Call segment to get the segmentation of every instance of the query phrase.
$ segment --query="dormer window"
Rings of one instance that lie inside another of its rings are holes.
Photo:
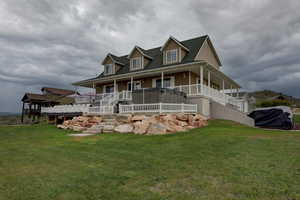
[[[108,75],[113,74],[113,64],[105,64],[104,67],[104,74]]]
[[[174,49],[170,50],[167,50],[166,53],[166,64],[170,64],[173,63],[178,62],[178,49]]]
[[[135,58],[131,58],[130,60],[131,64],[130,62],[131,68],[131,70],[135,70],[143,68],[142,67],[142,58],[141,57],[137,57]]]

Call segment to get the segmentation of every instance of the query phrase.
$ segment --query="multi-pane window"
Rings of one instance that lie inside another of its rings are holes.
[[[167,78],[163,80],[163,88],[166,88],[171,87],[171,79],[169,78]],[[161,79],[156,79],[156,88],[162,88],[162,83]]]
[[[112,74],[113,72],[113,64],[105,64],[104,67],[104,74]]]
[[[136,57],[138,58],[132,58],[131,61],[131,69],[133,70],[142,68],[141,57]]]
[[[133,84],[133,90],[141,89],[141,82],[139,81],[134,81]],[[129,91],[131,91],[131,82],[128,82],[127,89]]]
[[[177,49],[174,49],[166,51],[166,62],[167,64],[176,62],[178,61],[177,56],[178,58],[177,51],[178,53]]]

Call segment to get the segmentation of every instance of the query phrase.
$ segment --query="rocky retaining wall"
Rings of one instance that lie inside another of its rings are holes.
[[[207,119],[201,115],[197,114],[187,114],[179,113],[177,114],[166,114],[146,116],[147,115],[115,115],[109,118],[106,117],[86,116],[75,117],[71,120],[65,121],[62,125],[58,125],[58,128],[66,129],[70,129],[76,131],[80,131],[86,133],[102,133],[109,132],[126,133],[143,134],[148,135],[161,134],[165,134],[186,131],[194,128],[198,128],[203,127],[207,125]]]

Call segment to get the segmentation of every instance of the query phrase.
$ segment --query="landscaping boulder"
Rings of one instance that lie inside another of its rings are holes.
[[[133,132],[136,134],[145,134],[147,131],[150,124],[148,121],[144,120],[145,121],[138,121],[134,123],[133,122],[134,130]]]
[[[130,119],[133,121],[141,121],[147,118],[146,117],[145,115],[135,115]]]
[[[177,115],[176,113],[176,119],[182,121],[187,121],[188,120],[188,116],[186,114],[182,113],[178,113]]]
[[[162,123],[151,123],[148,129],[147,134],[166,134],[168,129],[168,127]]]
[[[120,122],[121,123],[130,123],[132,118],[132,116],[131,115],[127,115],[121,114],[123,115],[117,115],[116,117],[116,121]]]
[[[87,129],[86,127],[78,126],[73,126],[70,128],[74,131],[83,131]]]
[[[121,124],[123,125],[119,125],[114,128],[114,131],[120,133],[131,133],[133,130],[133,126],[130,124]]]

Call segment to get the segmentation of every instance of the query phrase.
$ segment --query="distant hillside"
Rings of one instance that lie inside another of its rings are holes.
[[[257,91],[249,93],[249,96],[252,96],[256,98],[257,103],[268,100],[272,99],[273,97],[282,96],[290,101],[292,105],[297,105],[295,106],[300,107],[300,99],[298,98],[281,93],[269,90],[265,90],[261,91]]]
[[[13,116],[20,115],[20,113],[4,112],[0,112],[0,116]]]

